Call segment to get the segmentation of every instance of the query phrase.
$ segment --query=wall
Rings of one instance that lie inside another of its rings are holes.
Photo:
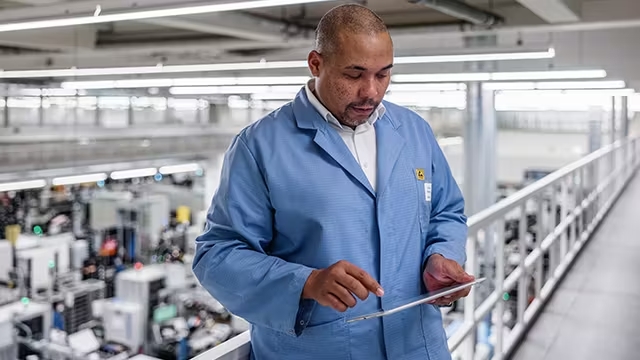
[[[531,169],[544,170],[556,170],[579,159],[585,155],[587,150],[588,138],[586,134],[561,134],[499,130],[497,138],[497,179],[499,183],[507,183],[516,184],[522,182],[525,170]],[[464,179],[464,147],[461,143],[455,145],[443,146],[443,150],[455,177],[460,184]],[[476,174],[477,177],[483,174]]]

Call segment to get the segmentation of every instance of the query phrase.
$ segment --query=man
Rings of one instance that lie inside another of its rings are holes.
[[[375,312],[437,288],[474,279],[461,268],[465,260],[466,221],[462,196],[428,124],[415,113],[382,100],[389,84],[393,57],[392,40],[382,20],[364,6],[344,5],[330,10],[318,24],[315,49],[309,54],[308,63],[314,78],[291,102],[243,130],[233,141],[225,156],[220,186],[213,200],[205,232],[197,240],[197,251],[192,268],[203,286],[231,312],[251,322],[252,358],[259,360],[317,360],[450,359],[439,307],[467,295],[466,291],[434,304],[425,304],[385,317],[349,323],[348,318]]]

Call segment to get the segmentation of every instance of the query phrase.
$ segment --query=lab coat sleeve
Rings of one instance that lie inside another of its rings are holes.
[[[207,221],[204,233],[196,239],[196,251],[192,268],[195,275],[205,289],[232,313],[256,325],[293,335],[300,335],[310,317],[316,302],[301,299],[303,287],[313,269],[302,265],[288,262],[267,254],[273,234],[273,210],[263,173],[241,134],[234,140],[225,156],[220,184],[207,215]]]
[[[466,260],[467,222],[467,218],[464,213],[464,200],[460,189],[455,180],[445,157],[435,138],[431,132],[432,138],[432,202],[430,223],[428,229],[426,247],[423,259],[425,265],[428,257],[434,254],[439,254],[458,263],[462,266]]]

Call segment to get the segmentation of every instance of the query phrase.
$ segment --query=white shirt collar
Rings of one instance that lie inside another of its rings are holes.
[[[314,83],[314,79],[311,79],[306,83],[305,88],[306,94],[310,102],[317,111],[322,115],[323,119],[336,126],[342,129],[344,128],[343,126],[324,105],[322,105],[315,95],[312,90]],[[374,124],[379,118],[383,116],[386,110],[383,104],[381,102],[379,105],[369,118],[367,121],[370,125],[374,125]]]

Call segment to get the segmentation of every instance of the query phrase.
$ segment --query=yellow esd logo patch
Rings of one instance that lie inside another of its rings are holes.
[[[424,169],[423,169],[420,168],[415,170],[416,178],[420,181],[424,181],[425,179],[425,174]]]

